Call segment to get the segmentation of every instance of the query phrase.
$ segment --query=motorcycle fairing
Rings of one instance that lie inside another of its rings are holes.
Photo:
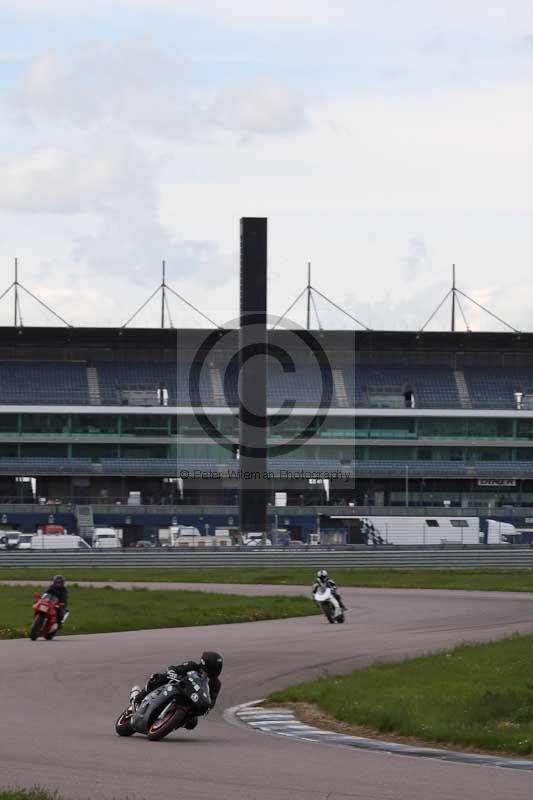
[[[179,687],[172,684],[167,684],[164,686],[156,689],[149,693],[143,700],[140,705],[131,718],[131,725],[138,733],[146,733],[154,720],[168,703],[175,699],[179,693]]]

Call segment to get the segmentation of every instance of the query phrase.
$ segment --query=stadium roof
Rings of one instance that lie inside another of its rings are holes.
[[[0,330],[0,343],[13,345],[18,342],[52,345],[74,343],[103,345],[144,342],[148,344],[170,344],[178,339],[190,344],[200,342],[216,330],[211,328],[195,328],[81,327],[27,326],[23,327],[3,326]],[[406,343],[413,347],[422,347],[462,349],[469,347],[480,349],[492,347],[516,349],[518,341],[528,349],[533,346],[533,333],[497,332],[406,331],[346,330],[326,330],[311,330],[315,337],[337,346],[345,346],[355,342],[357,349],[365,349],[373,345],[394,349],[403,347]],[[272,337],[282,337],[285,331],[281,328],[269,332]]]

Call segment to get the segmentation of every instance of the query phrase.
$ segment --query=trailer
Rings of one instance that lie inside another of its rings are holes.
[[[338,528],[345,526],[360,543],[371,545],[441,545],[452,544],[463,545],[480,543],[480,517],[451,517],[441,516],[437,517],[417,516],[381,516],[333,515],[329,518],[332,524],[336,523]],[[321,541],[327,529],[320,529]]]

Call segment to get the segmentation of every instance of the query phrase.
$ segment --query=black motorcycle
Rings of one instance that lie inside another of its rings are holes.
[[[115,724],[116,733],[121,736],[130,736],[136,733],[145,734],[150,741],[162,740],[168,734],[184,725],[188,720],[206,714],[211,707],[211,700],[208,677],[191,670],[183,677],[169,680],[165,685],[150,692],[139,704],[133,698],[127,709],[120,715]]]

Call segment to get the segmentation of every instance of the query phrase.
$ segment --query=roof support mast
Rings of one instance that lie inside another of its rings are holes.
[[[493,318],[517,334],[520,334],[520,331],[507,322],[456,286],[456,273],[455,264],[452,264],[452,286],[445,295],[437,307],[419,330],[418,334],[422,333],[433,319],[449,297],[451,296],[452,307],[451,310],[451,331],[456,332],[455,319],[455,309],[456,303],[462,316],[467,332],[470,332],[470,328],[464,312],[460,297],[464,298]]]
[[[14,265],[15,274],[14,287],[14,326],[17,327],[19,322],[18,317],[19,302],[18,291],[18,260],[15,256]]]
[[[165,271],[165,259],[162,262],[162,272],[161,295],[161,328],[164,329],[165,327],[165,308],[166,294]]]
[[[311,282],[311,264],[312,263],[308,262],[308,273],[307,296],[307,330],[310,330],[310,319],[311,297],[311,289],[312,291]]]
[[[452,296],[451,319],[451,328],[452,332],[455,332],[455,313],[456,291],[455,266],[453,263],[452,268]]]

